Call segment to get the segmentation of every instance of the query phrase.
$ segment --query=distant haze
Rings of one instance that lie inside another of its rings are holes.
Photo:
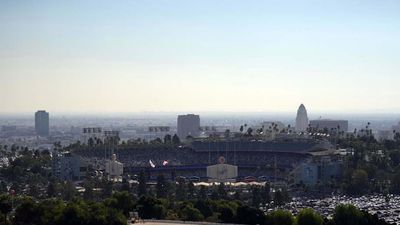
[[[32,113],[39,109],[61,113],[170,112],[275,112],[294,113],[300,103],[304,103],[308,111],[317,115],[322,112],[333,113],[366,113],[395,114],[400,112],[400,0],[379,1],[374,0],[352,1],[256,1],[215,0],[193,1],[182,0],[146,1],[6,1],[0,1],[0,113]]]

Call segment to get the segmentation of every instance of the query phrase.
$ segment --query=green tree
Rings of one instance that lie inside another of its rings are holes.
[[[122,179],[122,184],[120,190],[121,191],[125,191],[130,192],[130,185],[127,179],[125,178]]]
[[[257,187],[252,187],[252,203],[253,207],[254,207],[258,208],[260,205],[262,201],[262,197],[260,191],[261,190]]]
[[[363,194],[367,192],[369,184],[368,183],[368,175],[366,171],[361,169],[357,169],[352,173],[351,180],[351,187],[350,192],[353,194]]]
[[[212,191],[210,197],[211,200],[219,200],[220,199],[217,191],[215,189],[213,190]]]
[[[265,183],[264,187],[263,185],[261,196],[263,204],[265,204],[270,203],[271,199],[271,193],[270,195],[271,189],[270,185],[269,183]]]
[[[198,209],[194,208],[191,204],[187,204],[180,212],[180,218],[184,221],[202,221],[204,218],[202,214]]]
[[[166,134],[164,137],[164,144],[171,144],[172,142],[172,138],[170,134]]]
[[[120,211],[126,216],[128,216],[130,211],[133,211],[135,203],[133,199],[133,195],[128,192],[125,191],[121,192],[115,192],[112,196],[112,197],[104,201],[104,205],[110,208],[112,208],[116,209]]]
[[[235,213],[233,208],[226,204],[221,204],[218,206],[218,210],[219,214],[218,219],[222,222],[226,223],[230,223],[234,222]]]
[[[156,193],[157,198],[166,198],[168,193],[167,190],[167,183],[165,178],[163,174],[161,174],[157,176]]]
[[[250,127],[247,129],[246,135],[248,136],[252,136],[253,129]]]
[[[109,180],[105,177],[103,177],[102,181],[101,179],[101,183],[100,185],[102,188],[102,192],[101,194],[103,199],[111,197],[111,196],[113,192],[113,182]]]
[[[83,194],[83,198],[86,200],[93,200],[94,197],[93,186],[92,182],[90,180],[86,180],[83,185],[83,186],[85,189],[84,193]]]
[[[284,195],[281,190],[277,190],[275,193],[274,198],[274,204],[280,206],[278,205],[283,205],[285,201],[284,199]]]
[[[177,182],[176,191],[175,195],[177,200],[179,201],[183,201],[187,199],[187,193],[185,180],[183,178],[179,178]]]
[[[85,204],[81,202],[70,202],[63,211],[59,219],[59,224],[64,225],[70,225],[85,224],[85,221],[89,220],[88,219],[88,212]]]
[[[46,193],[48,197],[53,198],[51,197],[56,197],[58,192],[57,183],[53,181],[50,181],[47,187],[47,191]]]
[[[396,166],[400,164],[400,150],[396,150],[398,149],[391,151],[389,154],[390,158],[392,162],[393,166]]]
[[[92,223],[90,224],[97,225],[126,225],[127,218],[126,220],[126,218],[121,212],[111,208],[107,208],[106,213],[105,222],[102,224],[96,223]]]
[[[180,138],[176,135],[178,134],[174,134],[172,138],[172,143],[175,145],[179,145],[181,143]]]
[[[41,224],[40,212],[39,212],[37,204],[33,202],[33,200],[29,198],[23,200],[21,204],[17,207],[15,214],[14,223],[14,225],[30,225]]]
[[[295,220],[294,219],[293,215],[288,211],[284,210],[277,210],[270,213],[266,216],[266,224],[269,225],[293,225]]]
[[[47,199],[42,201],[41,201],[37,207],[38,209],[38,214],[40,214],[40,223],[37,224],[46,225],[52,225],[56,224],[58,219],[60,218],[65,207],[65,204],[59,199]]]
[[[296,218],[296,225],[322,225],[323,223],[323,217],[312,209],[308,208],[300,211]]]
[[[153,218],[157,219],[161,219],[165,218],[166,210],[165,208],[160,201],[154,198],[150,197],[142,196],[137,203],[137,209],[140,217],[144,219],[149,219]]]
[[[204,218],[208,218],[208,217],[212,216],[213,212],[213,211],[210,206],[210,204],[207,204],[209,203],[205,201],[200,199],[201,200],[199,200],[194,203],[194,207],[199,210],[202,214]]]
[[[110,222],[107,217],[108,212],[111,211],[111,210],[115,212],[115,214],[121,213],[121,212],[115,209],[107,210],[111,208],[108,208],[104,205],[106,204],[91,203],[88,208],[88,219],[87,223],[89,224],[98,225],[103,225],[108,224],[107,221],[110,224],[113,224],[110,219]],[[106,202],[108,200],[107,198]]]
[[[68,182],[63,183],[62,193],[63,199],[67,201],[71,201],[75,196],[76,194],[76,190],[74,184],[70,181],[66,181]]]
[[[7,216],[12,210],[12,205],[10,200],[8,196],[4,195],[2,196],[0,196],[0,210],[1,212],[4,216],[4,224],[7,224]]]
[[[195,187],[193,183],[194,182],[189,181],[187,187],[188,194],[188,198],[191,200],[195,198]]]
[[[219,199],[227,199],[227,193],[226,188],[224,182],[221,182],[218,187],[218,195]]]
[[[138,195],[139,197],[144,196],[146,195],[147,191],[146,179],[144,171],[141,171],[139,175],[138,182],[139,182],[138,189]]]
[[[340,205],[335,208],[335,212],[333,216],[333,220],[335,224],[336,225],[357,225],[359,224],[362,217],[362,213],[355,206],[347,204],[348,205]]]
[[[7,187],[7,186],[6,182],[2,181],[0,181],[0,194],[5,193],[7,193],[8,192]]]
[[[265,223],[265,219],[264,212],[258,209],[249,207],[247,206],[240,206],[237,208],[236,217],[236,223],[243,224],[263,224]],[[287,225],[285,224],[278,224],[281,225]]]
[[[94,140],[91,136],[88,140],[88,145],[89,147],[93,147],[94,145]]]
[[[202,186],[204,185],[200,186],[199,192],[198,194],[198,198],[204,200],[208,199],[207,193],[207,189],[206,186]]]
[[[400,193],[400,170],[399,168],[393,176],[391,180],[391,191],[397,194]]]

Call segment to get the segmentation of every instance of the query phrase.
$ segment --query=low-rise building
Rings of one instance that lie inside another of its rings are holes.
[[[328,155],[324,155],[323,152],[317,153],[319,155],[313,155],[313,158],[309,161],[301,164],[298,173],[297,182],[302,183],[309,186],[314,186],[320,183],[322,184],[331,182],[331,181],[339,179],[341,175],[342,162],[338,158],[338,152],[332,153],[333,150],[326,151]]]
[[[325,119],[321,119],[319,120],[310,120],[310,128],[311,128],[317,131],[324,130],[328,131],[326,132],[337,131],[342,131],[347,132],[348,130],[348,120],[335,120]]]
[[[111,160],[109,160],[106,164],[106,169],[105,167],[106,172],[108,175],[110,179],[112,179],[120,177],[123,173],[123,164],[117,161],[116,159],[116,155],[114,154],[113,153]]]
[[[67,153],[59,154],[53,156],[52,167],[52,169],[53,175],[60,179],[65,180],[80,180],[86,176],[87,169],[87,165],[86,164],[81,158],[81,157],[68,152]]]

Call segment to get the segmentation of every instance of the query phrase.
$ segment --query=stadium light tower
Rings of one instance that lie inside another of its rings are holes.
[[[119,137],[119,131],[112,130],[110,131],[104,131],[105,141],[103,142],[107,143],[105,146],[105,160],[107,160],[107,147],[109,148],[110,152],[110,157],[114,154],[114,150],[118,147],[118,143],[120,138]]]

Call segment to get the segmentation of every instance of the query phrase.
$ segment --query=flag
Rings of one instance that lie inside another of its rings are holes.
[[[155,168],[155,164],[150,160],[149,159],[150,166],[153,168]]]
[[[164,166],[168,165],[168,161],[166,160],[164,160],[162,164],[164,165],[162,166]]]

